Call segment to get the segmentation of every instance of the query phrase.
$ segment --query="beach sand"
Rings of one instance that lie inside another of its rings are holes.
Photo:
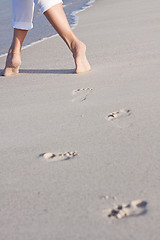
[[[159,202],[160,192],[160,120],[159,100],[160,78],[160,19],[159,14],[160,2],[156,0],[151,1],[139,0],[116,0],[112,1],[98,0],[92,7],[78,14],[80,18],[78,26],[74,31],[82,41],[86,43],[88,48],[87,55],[92,67],[92,71],[85,74],[73,75],[74,67],[72,56],[63,42],[58,36],[44,41],[23,50],[23,62],[19,76],[7,78],[0,77],[0,172],[0,240],[83,240],[131,240],[158,240],[160,233],[160,206]],[[140,198],[148,202],[146,214],[134,217],[128,217],[121,219],[111,219],[103,212],[117,204],[127,203]],[[76,152],[78,155],[65,161],[55,161],[42,153],[55,153]],[[0,68],[3,69],[5,59],[3,56],[0,60]]]

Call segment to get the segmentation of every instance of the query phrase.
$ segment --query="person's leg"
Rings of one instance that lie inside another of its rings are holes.
[[[5,68],[3,72],[2,73],[3,76],[10,76],[18,73],[19,72],[19,68],[21,64],[21,48],[26,35],[28,31],[26,30],[16,29],[16,28],[14,29],[13,40],[7,56]]]
[[[2,73],[3,76],[10,76],[19,72],[19,68],[21,63],[21,51],[22,45],[28,31],[29,30],[33,27],[32,21],[33,17],[34,5],[33,0],[12,0],[12,1],[13,20],[12,24],[14,31],[12,43],[10,48],[8,54],[4,71]]]
[[[65,14],[61,3],[60,3],[51,7],[47,10],[43,12],[45,13],[44,14],[48,20],[57,32],[66,43],[73,54],[73,55],[75,62],[76,68],[75,73],[81,73],[89,71],[91,69],[90,65],[87,60],[85,52],[86,52],[86,48],[85,44],[80,41],[75,35],[71,29]],[[40,3],[43,2],[47,1],[45,0],[39,0]],[[44,5],[44,10],[45,10],[45,6]],[[51,1],[54,2],[55,0]]]

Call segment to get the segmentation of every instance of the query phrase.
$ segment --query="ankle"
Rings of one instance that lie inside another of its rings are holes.
[[[8,55],[6,61],[6,67],[15,68],[19,67],[21,64],[21,51],[17,49],[13,49],[11,46],[8,52]]]
[[[71,48],[70,48],[73,54],[76,50],[77,53],[83,49],[86,50],[86,45],[82,42],[79,40],[75,40],[77,41],[72,41],[71,44]]]

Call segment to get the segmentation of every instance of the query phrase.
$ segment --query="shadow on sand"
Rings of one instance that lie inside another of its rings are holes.
[[[24,74],[73,74],[75,71],[75,69],[21,69],[20,68],[19,73]],[[3,69],[0,69],[0,77],[4,77],[2,75]]]
[[[36,74],[73,74],[75,71],[75,69],[20,69],[19,73],[20,72],[21,73]]]

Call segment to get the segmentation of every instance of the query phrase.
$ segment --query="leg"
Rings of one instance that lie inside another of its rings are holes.
[[[21,64],[21,48],[26,35],[28,31],[27,30],[15,29],[14,30],[13,40],[10,48],[8,54],[6,61],[6,65],[4,70],[2,74],[4,76],[10,76],[18,73],[19,72],[19,68]]]
[[[44,14],[48,20],[68,46],[72,53],[75,61],[76,68],[75,73],[81,73],[89,71],[91,69],[90,65],[87,60],[85,52],[86,52],[86,47],[84,43],[83,43],[75,36],[70,27],[64,12],[63,9],[62,5],[61,3],[53,6],[46,11],[45,10]]]
[[[14,31],[12,43],[10,48],[8,54],[4,71],[2,73],[3,76],[10,76],[18,73],[21,62],[21,48],[24,40],[29,29],[33,28],[32,21],[33,17],[34,5],[33,0],[12,0],[13,21],[12,25],[14,29]]]

